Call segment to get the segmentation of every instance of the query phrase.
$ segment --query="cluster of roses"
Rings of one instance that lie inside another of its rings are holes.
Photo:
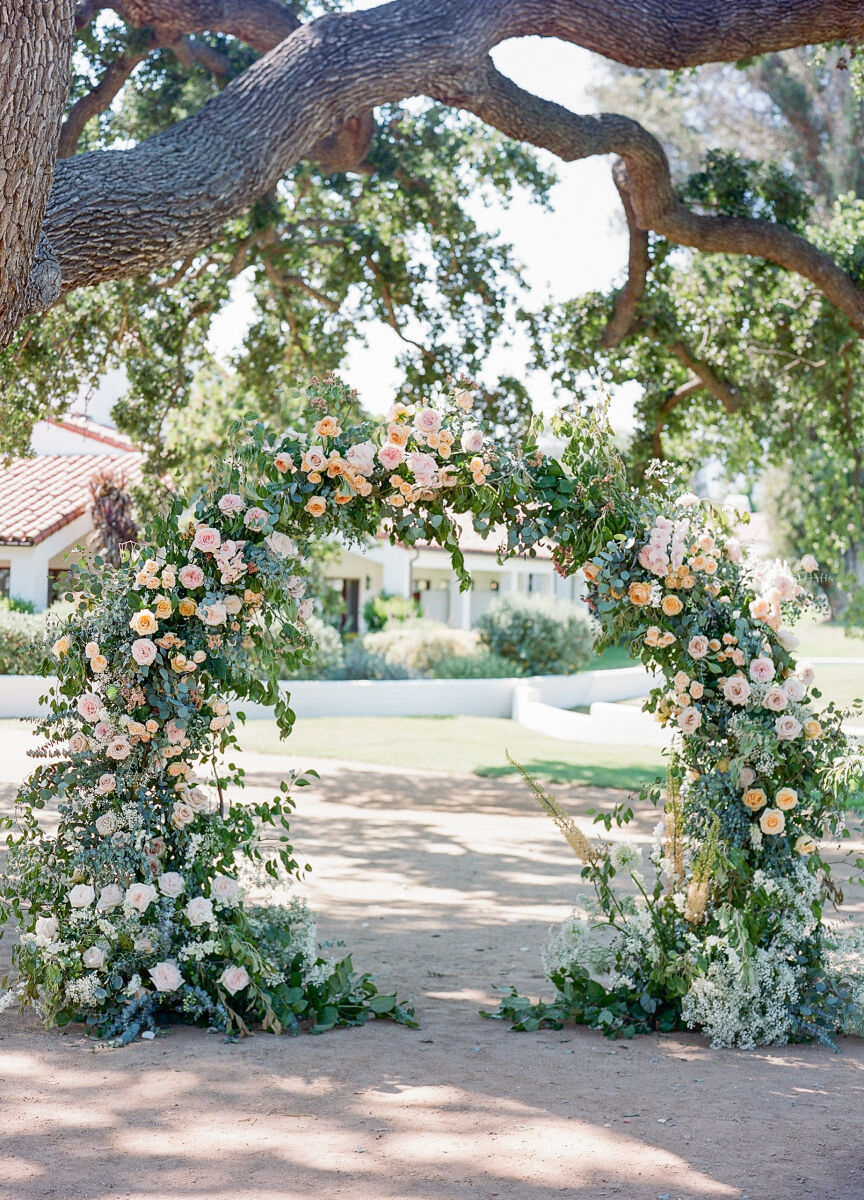
[[[340,421],[332,415],[324,415],[314,424],[313,433],[316,440],[302,451],[298,467],[290,453],[280,452],[273,461],[280,472],[299,472],[313,485],[322,484],[325,479],[332,481],[331,495],[322,492],[307,499],[303,509],[316,519],[327,514],[330,499],[338,505],[349,504],[355,496],[369,497],[377,484],[385,502],[396,510],[416,501],[433,499],[439,489],[455,487],[459,478],[449,463],[457,438],[462,451],[471,456],[467,464],[474,482],[479,485],[487,480],[493,469],[489,454],[481,456],[485,440],[482,429],[466,425],[457,432],[444,426],[445,414],[435,406],[398,404],[389,411],[380,444],[370,439],[350,444],[343,452],[335,444],[343,432]],[[466,388],[457,388],[452,396],[457,410],[468,414],[474,403],[473,394]],[[385,480],[392,491],[385,491]]]

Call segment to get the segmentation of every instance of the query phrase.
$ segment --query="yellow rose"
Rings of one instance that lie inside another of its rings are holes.
[[[178,610],[181,616],[185,617],[189,617],[195,614],[197,606],[195,601],[189,598],[185,598],[178,603]]]
[[[749,788],[742,796],[742,801],[746,807],[755,812],[764,807],[767,803],[767,797],[763,789],[757,788]]]
[[[179,654],[171,658],[170,662],[173,670],[178,673],[182,673],[186,671],[188,667],[187,659],[184,655]]]
[[[319,496],[311,497],[304,507],[307,512],[314,517],[320,517],[326,511],[327,503],[323,497]]]
[[[160,596],[155,599],[154,609],[156,617],[163,620],[171,616],[172,609],[172,603],[166,596]]]
[[[90,666],[93,673],[101,673],[105,671],[108,665],[107,658],[101,654],[95,654],[90,659]]]
[[[642,606],[646,605],[650,602],[651,594],[651,585],[645,582],[634,582],[629,585],[628,592],[628,597],[633,605],[638,606]]]
[[[158,630],[158,622],[154,613],[147,609],[143,609],[135,613],[129,622],[130,627],[141,636],[148,636]]]
[[[772,808],[765,811],[760,818],[760,827],[764,834],[773,836],[783,834],[785,827],[785,818],[782,812],[777,809]]]
[[[52,648],[52,652],[56,658],[60,658],[68,652],[71,646],[71,640],[68,636],[64,635],[55,641]]]
[[[668,616],[676,616],[683,610],[683,603],[678,597],[673,595],[664,597],[661,604],[662,611]]]
[[[803,834],[795,841],[795,851],[800,854],[804,855],[808,855],[812,853],[816,850],[816,843],[814,839],[808,835]]]
[[[796,790],[790,787],[783,787],[775,794],[775,803],[778,809],[785,811],[791,810],[797,805],[798,799],[798,795]]]
[[[822,736],[823,730],[820,722],[815,719],[809,719],[804,726],[804,735],[806,740],[815,740]]]

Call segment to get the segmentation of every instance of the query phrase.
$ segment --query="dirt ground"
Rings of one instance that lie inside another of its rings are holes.
[[[112,1052],[93,1045],[79,1030],[46,1033],[32,1016],[6,1013],[0,1020],[0,1200],[380,1200],[545,1200],[552,1198],[647,1200],[726,1198],[738,1200],[862,1200],[864,1185],[861,1115],[864,1098],[864,1041],[845,1040],[837,1053],[818,1046],[790,1046],[750,1052],[712,1051],[699,1036],[651,1036],[613,1043],[584,1028],[524,1035],[478,1017],[477,1009],[494,1004],[494,987],[510,980],[535,995],[544,989],[538,955],[549,925],[567,915],[578,888],[573,855],[517,782],[319,762],[321,782],[301,793],[293,831],[299,856],[315,866],[304,890],[321,917],[321,937],[344,940],[359,967],[378,971],[380,986],[413,998],[423,1028],[416,1032],[381,1023],[317,1037],[256,1037],[236,1044],[191,1028]],[[21,739],[6,728],[0,732],[0,794],[7,807],[26,768]],[[270,792],[291,760],[250,754],[245,759],[251,791]],[[576,813],[613,796],[561,787],[557,795]],[[656,815],[649,813],[637,828],[646,841]]]

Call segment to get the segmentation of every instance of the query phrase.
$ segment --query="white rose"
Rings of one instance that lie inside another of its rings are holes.
[[[163,993],[169,993],[177,990],[183,984],[183,975],[174,963],[167,961],[163,961],[154,965],[148,973],[157,991]]]
[[[49,941],[53,941],[59,929],[59,923],[57,919],[53,917],[39,917],[36,921],[34,929],[36,936],[45,938]]]
[[[800,679],[793,677],[785,679],[781,687],[791,701],[795,702],[799,702],[804,698],[805,690],[804,686]]]
[[[119,885],[115,884],[110,884],[102,888],[96,907],[99,912],[109,912],[118,907],[123,902],[123,892]]]
[[[806,554],[801,558],[800,565],[802,570],[808,573],[812,573],[818,570],[818,560],[811,554]]]
[[[185,909],[186,916],[190,924],[197,927],[206,924],[212,923],[214,919],[214,914],[211,900],[202,896],[198,896],[189,901]]]
[[[147,909],[157,898],[157,891],[151,884],[137,883],[131,885],[127,890],[125,896],[125,905],[143,914]]]
[[[181,829],[192,822],[196,816],[190,805],[181,801],[177,801],[174,805],[172,809],[171,821],[175,828]]]
[[[230,616],[236,616],[242,611],[242,601],[239,596],[232,594],[227,597],[224,603],[226,612]]]
[[[234,904],[239,898],[241,889],[237,881],[230,877],[222,875],[215,875],[211,883],[211,895],[213,899],[225,904]]]
[[[484,442],[484,436],[481,430],[474,428],[466,428],[461,435],[461,447],[464,452],[473,454],[478,452],[482,449]]]
[[[270,552],[282,558],[295,557],[297,553],[297,548],[293,540],[287,534],[277,531],[275,531],[264,538],[264,544]]]
[[[115,814],[109,811],[100,815],[95,822],[95,826],[100,835],[107,836],[114,832],[117,828],[118,822]]]
[[[776,632],[777,640],[786,652],[790,652],[796,648],[799,644],[800,639],[788,629],[782,628]]]
[[[222,985],[232,996],[247,986],[250,981],[248,974],[245,968],[241,966],[230,966],[225,968],[219,980]]]
[[[95,898],[95,891],[93,887],[84,883],[75,885],[68,893],[68,899],[71,907],[81,909],[89,907],[93,902]]]
[[[105,964],[105,956],[104,951],[97,946],[93,946],[86,949],[82,955],[82,963],[87,968],[100,970],[104,968]]]
[[[182,875],[176,872],[170,871],[159,875],[158,882],[159,889],[164,896],[175,898],[181,894],[185,887],[185,881]]]

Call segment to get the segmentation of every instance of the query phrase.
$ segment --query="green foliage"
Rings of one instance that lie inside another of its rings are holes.
[[[512,661],[489,651],[479,649],[472,654],[445,654],[432,665],[432,674],[435,679],[467,679],[510,678],[514,673],[514,665]]]
[[[0,674],[19,675],[40,673],[47,653],[46,636],[46,614],[34,614],[0,606]]]
[[[299,679],[322,679],[339,677],[344,667],[344,652],[341,638],[337,629],[312,615],[306,622],[310,643],[302,666],[294,668],[288,677]]]
[[[370,632],[381,631],[389,622],[398,623],[420,617],[420,605],[416,600],[383,591],[367,601],[363,611],[364,619]]]
[[[495,599],[477,620],[476,625],[482,642],[491,652],[510,661],[519,674],[559,674],[574,673],[585,668],[590,658],[593,636],[590,621],[585,611],[575,605],[540,596],[503,596]]]
[[[381,631],[364,635],[360,641],[363,650],[372,661],[383,663],[391,674],[382,677],[411,678],[427,677],[434,673],[437,663],[444,657],[471,657],[476,651],[477,639],[475,634],[424,621],[406,621],[391,626]]]

